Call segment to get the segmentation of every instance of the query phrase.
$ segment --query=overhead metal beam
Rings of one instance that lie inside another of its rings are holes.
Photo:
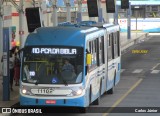
[[[20,9],[20,8],[13,0],[9,0],[14,6],[17,10],[18,12]],[[22,0],[20,0],[20,1],[21,1]]]

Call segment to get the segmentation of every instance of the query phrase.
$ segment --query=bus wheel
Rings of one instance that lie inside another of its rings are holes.
[[[116,70],[114,74],[114,79],[113,86],[109,91],[108,89],[107,94],[113,94],[114,92],[115,81],[116,75]]]
[[[80,113],[87,113],[88,107],[81,107],[83,108],[79,108]]]
[[[111,88],[111,89],[107,91],[107,94],[113,94],[114,90],[114,87]]]
[[[99,105],[100,103],[100,95],[93,103],[93,105]]]
[[[99,105],[100,103],[101,90],[101,88],[100,88],[98,97],[93,103],[93,105]]]
[[[89,97],[88,101],[89,99],[89,106],[90,106],[92,98],[92,92],[91,94],[92,90],[91,86],[90,85],[89,93],[88,97]]]

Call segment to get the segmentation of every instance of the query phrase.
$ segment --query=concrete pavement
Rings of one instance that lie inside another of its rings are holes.
[[[131,39],[128,39],[127,37],[127,33],[122,33],[124,32],[120,33],[121,45],[121,51],[123,52],[129,47],[135,44],[140,43],[146,40],[148,38],[146,38],[149,34],[150,33],[136,32],[132,32],[131,35]]]
[[[3,86],[2,81],[3,83],[3,78],[4,77],[0,76],[0,107],[9,107],[13,105],[19,101],[19,86],[15,86],[15,82],[13,85],[13,91],[10,91],[10,101],[3,101]]]

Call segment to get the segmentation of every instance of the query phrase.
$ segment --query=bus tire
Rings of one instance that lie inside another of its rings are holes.
[[[115,69],[114,78],[114,87],[116,84],[116,71]]]
[[[102,84],[102,80],[101,80],[99,92],[98,98],[93,102],[93,105],[99,105],[100,103],[101,90],[101,84],[102,86],[101,82]]]
[[[114,92],[115,80],[116,76],[116,72],[115,70],[114,77],[113,87],[107,91],[107,94],[113,94]]]
[[[92,92],[91,94],[92,90],[91,86],[90,85],[89,94],[89,105],[91,104]]]
[[[99,96],[93,103],[93,105],[99,105],[100,103],[100,93],[99,91]]]
[[[113,94],[114,92],[114,87],[113,87],[107,91],[107,94]]]
[[[81,107],[83,108],[79,108],[80,113],[87,113],[87,111],[88,107]]]
[[[101,78],[100,85],[100,91],[99,89],[100,93],[99,98],[101,96],[102,92],[102,80]]]

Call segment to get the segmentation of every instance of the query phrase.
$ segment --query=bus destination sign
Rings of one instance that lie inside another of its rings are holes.
[[[72,55],[73,54],[77,54],[77,49],[63,48],[32,48],[32,54],[68,54]]]

